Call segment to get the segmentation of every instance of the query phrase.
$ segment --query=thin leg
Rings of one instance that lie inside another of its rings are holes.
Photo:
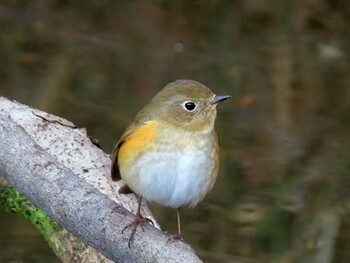
[[[177,240],[179,240],[183,241],[183,238],[181,232],[181,227],[180,212],[178,207],[177,209],[177,217],[178,231],[178,235],[171,235],[167,242],[168,243],[172,243]]]
[[[134,221],[129,224],[123,228],[122,233],[122,235],[124,231],[129,228],[132,227],[132,230],[129,239],[128,243],[128,247],[131,248],[131,244],[133,240],[138,226],[142,226],[141,227],[143,231],[142,224],[142,223],[146,222],[150,222],[154,225],[152,220],[143,217],[141,213],[142,196],[138,196],[138,206],[137,211],[135,215]]]
[[[181,227],[180,212],[178,207],[177,210],[177,215],[178,229],[178,236],[182,237],[181,231]]]

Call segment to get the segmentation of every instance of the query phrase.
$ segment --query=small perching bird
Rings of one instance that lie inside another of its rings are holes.
[[[149,219],[143,217],[140,213],[142,198],[159,204],[177,209],[178,227],[178,235],[174,235],[169,241],[181,238],[181,232],[179,208],[184,206],[195,207],[213,187],[219,170],[219,139],[214,127],[217,112],[216,107],[218,103],[230,98],[231,96],[217,96],[208,88],[199,82],[188,80],[179,80],[165,86],[136,116],[119,140],[112,153],[112,167],[111,171],[112,179],[117,181],[121,179],[126,183],[119,189],[119,193],[135,193],[138,197],[138,207],[134,221],[127,225],[123,230],[132,227],[128,246],[133,239],[138,226]]]

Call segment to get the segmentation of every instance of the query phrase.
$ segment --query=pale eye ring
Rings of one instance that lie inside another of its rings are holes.
[[[185,110],[191,112],[193,112],[197,107],[196,103],[195,103],[191,101],[185,101],[182,105]]]

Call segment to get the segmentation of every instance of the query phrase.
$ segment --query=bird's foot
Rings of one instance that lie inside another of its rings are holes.
[[[167,244],[172,243],[179,240],[180,241],[184,242],[184,240],[183,236],[178,234],[179,235],[171,235],[167,241]]]
[[[123,234],[126,229],[131,228],[132,228],[128,243],[128,247],[131,248],[131,244],[133,241],[136,231],[138,227],[140,225],[143,232],[144,230],[142,226],[143,223],[151,223],[154,227],[154,224],[152,220],[148,218],[143,217],[141,214],[136,214],[135,217],[134,221],[127,225],[123,228],[122,233]]]

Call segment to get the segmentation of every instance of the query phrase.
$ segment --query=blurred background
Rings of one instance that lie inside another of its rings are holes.
[[[311,263],[350,262],[350,62],[350,2],[345,0],[266,0],[148,1],[136,0],[132,1],[94,0],[77,1],[55,0],[12,1],[2,0],[0,4],[0,95],[63,117],[88,130],[89,134],[98,139],[106,152],[110,152],[121,134],[132,118],[164,85],[177,79],[192,79],[202,82],[218,94],[232,94],[233,98],[219,106],[217,126],[221,139],[221,171],[213,191],[194,210],[182,209],[183,230],[185,239],[205,262],[306,262]],[[59,262],[34,227],[18,216],[0,210],[0,262]],[[176,211],[152,204],[152,210],[163,229],[176,233]]]

